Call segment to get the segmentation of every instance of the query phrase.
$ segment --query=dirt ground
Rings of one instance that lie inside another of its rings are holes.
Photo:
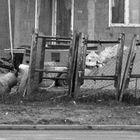
[[[45,124],[43,125],[50,124],[71,124],[69,125],[75,124],[86,125],[105,124],[109,124],[120,125],[124,124],[133,125],[139,124],[140,126],[140,100],[134,98],[130,95],[125,97],[123,102],[121,103],[115,100],[115,95],[113,90],[104,90],[100,91],[88,90],[83,90],[77,100],[74,100],[64,95],[67,92],[63,92],[63,94],[59,94],[53,91],[49,92],[43,91],[34,98],[36,98],[34,102],[32,100],[31,102],[27,101],[22,101],[21,100],[19,104],[17,104],[15,96],[8,98],[9,102],[5,104],[1,102],[0,105],[0,124]]]

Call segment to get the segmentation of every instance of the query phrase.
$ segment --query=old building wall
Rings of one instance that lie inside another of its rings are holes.
[[[39,28],[40,32],[46,35],[51,35],[52,29],[51,28],[52,24],[51,26],[52,22],[52,2],[51,1],[53,0],[41,0],[40,16],[39,21]]]
[[[22,45],[30,45],[31,43],[31,35],[33,31],[34,27],[34,13],[35,5],[34,7],[35,1],[33,0],[15,0],[15,30],[14,35],[15,33],[14,43],[14,47],[18,47]]]
[[[1,8],[0,15],[0,50],[2,50],[6,48],[9,48],[10,46],[9,31],[9,26],[8,11],[8,1],[6,0],[0,0],[0,10]],[[12,17],[11,16],[12,22],[12,30],[14,27],[14,0],[12,0],[11,3],[11,15]]]
[[[83,32],[89,35],[89,39],[90,38],[94,39],[94,32],[95,26],[94,28],[95,16],[95,1],[97,0],[75,0],[75,7],[74,12],[75,10],[74,24],[75,30],[82,32]]]
[[[140,27],[109,27],[109,0],[75,0],[75,19],[74,17],[75,23],[75,30],[88,34],[90,39],[95,39],[110,40],[114,40],[118,38],[120,34],[120,33],[124,32],[126,35],[126,45],[129,45],[134,34],[140,34]]]
[[[96,0],[95,7],[95,30],[94,35],[95,39],[112,40],[117,39],[120,33],[124,32],[126,35],[126,45],[129,45],[132,39],[133,34],[139,34],[140,36],[140,27],[109,27],[109,1],[107,0]]]
[[[35,20],[35,0],[15,0],[15,28],[14,32],[15,36],[14,41],[14,46],[17,47],[21,46],[22,45],[31,45],[31,40],[32,34],[34,30]],[[39,31],[42,33],[40,34],[50,35],[51,33],[51,13],[51,5],[50,0],[41,0],[40,16],[39,21]]]

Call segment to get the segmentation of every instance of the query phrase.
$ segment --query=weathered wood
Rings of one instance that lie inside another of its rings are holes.
[[[128,55],[126,64],[125,69],[123,74],[123,78],[122,79],[120,92],[119,101],[122,101],[123,96],[127,83],[128,79],[130,76],[130,71],[132,63],[132,61],[134,57],[136,49],[136,37],[138,36],[134,35],[133,40],[132,38],[131,45],[129,50],[129,54]]]
[[[39,69],[34,70],[37,72],[41,72],[52,73],[67,73],[67,71],[54,70],[54,71],[51,70]],[[54,67],[53,67],[54,69],[56,68]]]
[[[107,76],[84,76],[83,79],[86,80],[115,80],[117,78],[113,75],[109,75]]]
[[[119,40],[110,41],[100,40],[87,40],[87,43],[90,44],[114,44],[119,43]]]
[[[78,33],[74,33],[72,42],[71,43],[69,51],[68,64],[68,94],[69,96],[73,96],[74,90],[74,77],[76,76],[74,76],[76,64],[76,61],[77,57],[76,59],[77,52],[78,48],[77,50],[78,44],[77,43],[79,38],[78,37]]]
[[[67,77],[63,78],[59,77],[42,77],[42,79],[46,79],[57,80],[67,80]]]
[[[85,66],[86,56],[87,44],[85,42],[85,38],[87,38],[83,33],[79,33],[78,49],[77,54],[76,65],[75,72],[75,76],[74,85],[75,83],[74,90],[74,95],[75,99],[77,97],[80,90],[80,86],[82,85],[84,81],[83,77],[85,72]]]
[[[55,49],[59,50],[57,49],[65,50],[70,48],[70,44],[54,44],[50,45],[49,44],[46,48],[45,46],[46,51],[48,49]]]
[[[28,81],[27,90],[27,95],[29,99],[30,97],[33,92],[37,87],[37,81],[35,81],[35,75],[36,63],[37,59],[36,61],[37,57],[36,58],[37,53],[37,48],[38,34],[33,34],[32,37],[31,52],[30,58],[29,71]]]
[[[131,73],[130,78],[140,78],[140,74],[132,74]]]
[[[121,34],[119,47],[118,48],[116,60],[116,67],[115,74],[116,78],[114,84],[115,89],[116,87],[116,98],[118,99],[120,95],[119,96],[120,92],[120,89],[122,77],[122,73],[121,75],[122,71],[122,67],[123,57],[124,48],[125,34]]]
[[[39,66],[41,70],[42,68],[43,70],[44,66],[45,52],[45,50],[46,40],[43,38],[41,46],[40,50],[41,48],[40,53],[40,57]],[[39,72],[39,84],[42,80],[43,72]]]
[[[132,57],[130,66],[128,74],[128,79],[127,77],[125,88],[128,88],[131,76],[133,68],[134,62],[136,56],[136,52],[134,52],[134,55]]]
[[[60,39],[48,39],[46,38],[47,43],[48,42],[52,42],[63,43],[68,43],[72,40]]]
[[[60,39],[71,40],[72,38],[71,37],[59,36],[48,36],[42,35],[38,35],[38,38],[42,38],[51,39]]]

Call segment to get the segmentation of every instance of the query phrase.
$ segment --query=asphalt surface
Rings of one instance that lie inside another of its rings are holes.
[[[73,130],[75,131],[69,130],[37,130],[39,131],[33,130],[0,130],[0,140],[140,140],[140,132],[138,131],[106,131],[98,130],[100,131],[92,130]]]

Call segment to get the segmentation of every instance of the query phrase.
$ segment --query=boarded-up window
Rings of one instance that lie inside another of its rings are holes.
[[[112,23],[124,23],[124,0],[112,0]]]
[[[56,30],[56,34],[62,36],[70,36],[70,32],[71,16],[71,0],[57,0],[57,22],[56,20],[57,25]]]

